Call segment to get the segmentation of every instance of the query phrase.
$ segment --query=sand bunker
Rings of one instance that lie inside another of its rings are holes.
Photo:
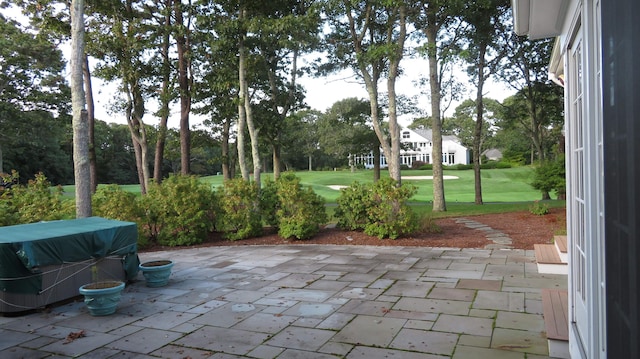
[[[402,176],[401,178],[404,180],[432,180],[434,176]],[[342,185],[330,185],[326,187],[328,187],[334,190],[339,190],[345,188],[349,187],[348,186]],[[460,178],[456,176],[452,176],[444,175],[443,178],[445,180],[458,179]]]
[[[433,176],[402,176],[401,178],[404,180],[432,180],[433,178]],[[455,176],[443,175],[443,179],[446,180],[455,179],[459,179],[459,177]]]

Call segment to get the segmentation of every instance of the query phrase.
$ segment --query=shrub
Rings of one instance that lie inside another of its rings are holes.
[[[337,227],[344,228],[350,230],[364,230],[365,226],[369,222],[367,209],[373,205],[370,195],[371,189],[370,185],[364,185],[356,181],[349,186],[340,190],[341,194],[337,199],[337,207],[334,212],[334,216],[337,220]]]
[[[442,233],[442,229],[435,223],[433,216],[429,213],[425,213],[420,215],[418,219],[418,226],[417,224],[418,230],[422,233]]]
[[[455,165],[445,166],[444,167],[445,169],[450,170],[468,170],[473,169],[473,165],[471,164],[453,164]]]
[[[404,185],[397,187],[395,181],[389,178],[380,180],[373,185],[371,196],[374,204],[368,210],[369,223],[365,227],[364,232],[369,235],[373,235],[382,239],[387,237],[394,239],[407,234],[415,232],[417,228],[417,219],[415,214],[406,202],[411,197],[417,192],[417,188],[412,185]]]
[[[508,163],[499,161],[488,161],[486,162],[481,164],[481,169],[503,169],[512,168],[512,165]]]
[[[5,195],[3,193],[0,197],[0,226],[7,226],[19,224],[19,216],[17,212],[16,212],[11,204],[8,199],[5,199]]]
[[[260,201],[258,196],[259,190],[255,183],[238,178],[226,181],[223,186],[219,188],[218,193],[221,212],[218,218],[219,229],[224,232],[223,237],[233,240],[243,239],[261,235],[263,230],[262,225],[260,209]]]
[[[323,198],[315,193],[311,187],[303,188],[298,177],[291,173],[285,173],[276,181],[278,205],[276,212],[278,224],[278,234],[284,238],[288,238],[307,239],[318,233],[320,225],[327,222],[327,217]]]
[[[141,206],[141,200],[133,193],[124,190],[118,185],[113,184],[102,187],[99,187],[96,192],[92,197],[92,208],[94,215],[110,219],[133,222],[137,223],[138,231],[138,245],[142,247],[147,245],[150,237],[149,231],[145,229],[146,222],[144,222],[145,212]]]
[[[278,223],[277,213],[276,212],[279,207],[278,202],[277,187],[276,182],[269,177],[267,177],[264,182],[260,191],[260,209],[262,217],[263,222],[271,226],[277,227]]]
[[[143,206],[147,223],[146,230],[148,230],[151,238],[156,238],[159,244],[171,246],[198,244],[202,242],[213,228],[216,212],[216,197],[209,185],[201,183],[196,176],[171,175],[160,184],[150,184],[147,193],[142,199]]]
[[[416,193],[417,189],[414,185],[403,185],[397,188],[395,180],[387,178],[372,184],[363,185],[355,182],[348,188],[343,189],[337,200],[338,206],[333,214],[338,219],[338,226],[352,230],[363,229],[366,234],[384,238],[388,237],[394,239],[404,235],[412,233],[417,229],[418,223],[416,216],[406,201]]]
[[[119,186],[115,184],[111,184],[103,187],[99,187],[95,194],[92,197],[92,206],[93,212],[96,216],[123,221],[140,222],[144,212],[142,210],[135,194],[124,190]]]
[[[1,196],[3,204],[0,207],[0,214],[3,218],[2,225],[9,225],[30,223],[73,218],[75,207],[71,205],[62,199],[62,187],[57,187],[52,189],[51,185],[44,174],[38,173],[34,179],[29,181],[26,187],[21,185],[14,185],[9,189],[4,189]]]
[[[554,160],[550,161],[546,161],[536,167],[534,173],[534,178],[531,184],[532,187],[543,192],[549,192],[554,191],[559,198],[564,198],[566,191],[566,173],[564,156],[559,156]]]
[[[433,165],[431,164],[425,164],[421,166],[417,169],[422,170],[431,170],[433,169]]]
[[[540,203],[539,201],[534,201],[532,205],[529,208],[530,213],[541,216],[549,213],[549,207],[548,205],[544,203]]]

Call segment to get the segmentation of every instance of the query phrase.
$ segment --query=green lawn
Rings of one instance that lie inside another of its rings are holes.
[[[517,211],[527,211],[532,202],[540,199],[540,193],[532,188],[529,183],[533,175],[533,170],[529,167],[516,167],[518,168],[482,170],[482,184],[484,206],[474,206],[474,175],[472,170],[451,170],[443,172],[445,176],[454,176],[458,179],[445,179],[445,197],[447,204],[447,212],[434,214],[435,217],[478,214],[487,213],[501,213]],[[329,212],[341,192],[328,186],[347,186],[356,181],[363,183],[372,182],[374,173],[370,170],[360,170],[353,173],[347,170],[341,171],[303,171],[295,173],[301,180],[303,185],[310,186],[329,203]],[[433,198],[432,179],[404,179],[402,183],[409,183],[418,187],[418,192],[412,199],[412,204],[417,212],[424,213],[432,211],[430,203]],[[403,177],[414,176],[430,176],[432,171],[409,170],[401,172]],[[201,179],[216,187],[222,185],[223,176],[208,176]],[[546,203],[550,207],[561,207],[565,206],[565,201],[550,201]],[[127,185],[122,187],[130,192],[139,193],[139,185]],[[66,196],[74,196],[74,186],[63,186]],[[271,177],[271,173],[265,173],[262,179]],[[382,176],[388,176],[387,172],[382,172]]]
[[[532,188],[529,183],[534,171],[529,167],[516,167],[518,168],[482,170],[482,179],[483,201],[488,202],[528,202],[540,199],[540,193]],[[334,202],[341,192],[328,187],[332,185],[348,186],[355,181],[364,183],[373,181],[373,173],[370,169],[353,172],[346,171],[307,171],[295,172],[301,178],[303,185],[311,186],[315,191],[329,202]],[[474,192],[474,175],[472,170],[451,170],[443,172],[445,176],[454,176],[459,178],[445,180],[445,198],[448,203],[463,202],[473,202],[475,197]],[[410,180],[406,179],[402,182],[418,186],[418,191],[413,200],[421,202],[432,201],[433,197],[432,179]],[[410,170],[402,172],[402,176],[431,176],[431,171]],[[214,187],[222,184],[222,176],[209,176],[202,179],[210,182]],[[381,176],[386,176],[387,172],[383,172]],[[271,176],[266,174],[262,177]]]

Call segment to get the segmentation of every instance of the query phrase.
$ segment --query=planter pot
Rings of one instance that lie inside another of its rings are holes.
[[[103,316],[113,314],[116,310],[119,301],[121,296],[121,293],[125,286],[125,283],[120,281],[106,281],[102,282],[98,282],[83,285],[79,289],[79,293],[85,297],[84,301],[91,315],[96,316]]]
[[[139,265],[139,269],[141,270],[146,281],[146,285],[149,287],[161,287],[167,285],[172,268],[174,264],[171,260],[158,260],[143,263]]]

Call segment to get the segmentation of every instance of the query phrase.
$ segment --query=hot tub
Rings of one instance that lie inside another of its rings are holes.
[[[35,309],[78,296],[78,289],[81,285],[97,280],[131,280],[137,275],[139,260],[137,254],[137,227],[135,223],[111,220],[98,217],[90,217],[81,219],[54,221],[12,226],[0,227],[0,313],[20,312]]]

